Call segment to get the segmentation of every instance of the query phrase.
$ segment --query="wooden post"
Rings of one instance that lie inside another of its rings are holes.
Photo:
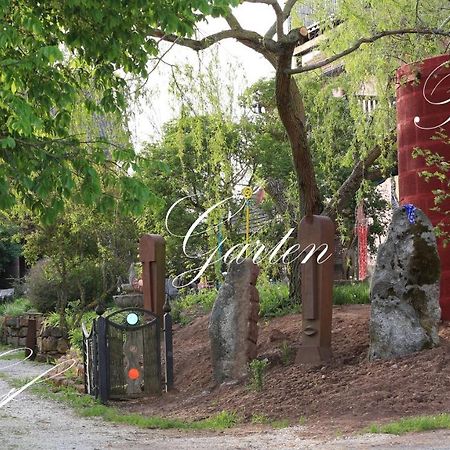
[[[25,356],[31,360],[35,359],[37,355],[37,321],[35,317],[29,315],[28,320],[28,324],[26,340],[26,347]]]
[[[305,264],[301,264],[302,327],[303,344],[297,352],[296,363],[316,364],[327,361],[331,358],[332,297],[334,266],[333,255],[321,264],[317,264],[317,256],[324,250],[322,246]],[[302,249],[314,244],[318,247],[322,244],[328,244],[328,251],[320,260],[324,260],[334,252],[334,236],[335,232],[334,225],[329,217],[315,215],[306,217],[299,223],[299,242]]]
[[[163,237],[159,235],[147,234],[141,237],[139,243],[139,255],[142,265],[142,269],[144,309],[151,310],[159,319],[159,323],[163,324],[163,307],[165,299],[165,242]]]

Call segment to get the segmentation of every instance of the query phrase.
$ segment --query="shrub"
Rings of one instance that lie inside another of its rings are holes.
[[[49,259],[38,261],[31,269],[27,277],[26,282],[28,295],[34,307],[41,312],[46,313],[53,311],[57,308],[58,300],[58,292],[61,288],[58,275],[55,272]],[[69,272],[66,279],[67,291],[67,298],[68,302],[80,299],[81,293],[78,285],[82,286],[86,299],[91,300],[98,298],[102,292],[101,277],[101,270],[93,263],[86,262],[84,270],[80,270]]]
[[[27,293],[32,304],[38,311],[45,313],[52,311],[56,308],[58,297],[58,284],[48,276],[47,269],[49,264],[49,260],[42,260],[38,262],[30,269],[26,278]]]
[[[183,309],[189,309],[194,307],[199,306],[205,311],[210,311],[214,304],[215,300],[217,296],[217,289],[201,289],[198,293],[188,294],[180,299],[179,303]]]
[[[295,312],[299,312],[300,306],[292,303],[289,297],[289,291],[286,283],[278,282],[273,283],[263,278],[258,284],[258,288],[260,300],[260,317],[278,317]],[[184,325],[189,323],[193,315],[198,313],[202,314],[211,311],[218,293],[216,289],[204,289],[196,293],[191,293],[183,296],[176,300],[172,304],[172,315],[174,322]]]
[[[84,313],[81,319],[81,323],[76,325],[69,329],[69,340],[71,347],[82,350],[83,346],[83,334],[81,324],[84,323],[88,331],[91,329],[94,319],[98,317],[94,310]]]
[[[268,361],[265,357],[265,359],[256,359],[252,360],[249,364],[249,384],[251,388],[257,391],[261,391],[263,388],[264,380],[264,376],[266,369],[268,365]]]

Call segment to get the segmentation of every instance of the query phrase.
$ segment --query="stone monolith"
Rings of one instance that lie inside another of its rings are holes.
[[[404,356],[439,344],[438,323],[440,318],[439,295],[440,264],[433,227],[426,215],[419,209],[408,206],[394,211],[386,242],[380,246],[377,257],[375,270],[372,278],[370,295],[371,301],[370,336],[369,359],[385,359]]]
[[[258,329],[257,325],[259,313],[259,295],[255,286],[259,272],[258,266],[249,259],[245,259],[241,263],[231,262],[225,281],[221,286],[210,317],[209,332],[211,347],[211,355],[214,380],[219,383],[229,380],[238,380],[247,375],[248,363],[257,356],[257,345]]]

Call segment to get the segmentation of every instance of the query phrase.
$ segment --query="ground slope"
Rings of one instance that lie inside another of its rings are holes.
[[[259,355],[269,359],[270,367],[266,374],[263,392],[252,392],[244,381],[235,385],[215,386],[212,382],[207,328],[208,316],[198,317],[189,325],[176,328],[174,335],[175,391],[159,397],[124,403],[120,406],[127,410],[156,415],[194,419],[203,418],[221,410],[236,411],[248,422],[255,415],[264,415],[272,419],[289,419],[293,425],[305,420],[309,425],[334,430],[349,431],[359,429],[373,422],[383,422],[406,416],[450,411],[450,327],[441,327],[441,346],[400,359],[373,363],[367,361],[368,343],[368,323],[370,310],[368,305],[347,305],[334,307],[333,326],[333,358],[330,364],[313,368],[306,368],[293,363],[294,357],[287,366],[282,362],[289,348],[293,357],[299,345],[301,321],[301,315],[292,315],[260,322]]]

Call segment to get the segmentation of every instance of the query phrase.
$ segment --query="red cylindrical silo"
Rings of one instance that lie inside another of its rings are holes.
[[[444,131],[450,140],[450,55],[443,55],[424,60],[420,62],[402,66],[397,72],[397,132],[400,204],[411,203],[424,211],[435,226],[444,220],[444,230],[450,232],[449,218],[445,218],[443,212],[450,210],[450,199],[439,205],[442,212],[438,212],[431,210],[435,207],[433,189],[447,189],[446,184],[433,178],[428,182],[419,174],[424,171],[433,172],[422,157],[413,158],[412,154],[415,147],[426,149],[443,156],[450,162],[450,145],[441,139],[432,139],[440,131]],[[440,301],[443,320],[450,320],[450,245],[444,248],[442,240],[439,240],[438,247],[441,263]]]

